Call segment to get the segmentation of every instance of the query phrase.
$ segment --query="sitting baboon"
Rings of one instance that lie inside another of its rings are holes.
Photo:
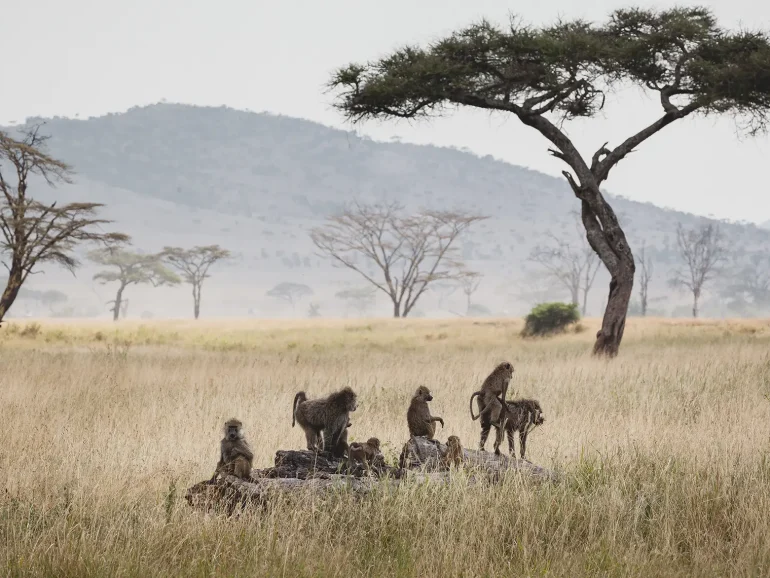
[[[380,452],[380,443],[379,439],[375,437],[370,437],[365,443],[355,442],[350,444],[348,452],[349,460],[352,462],[362,463],[366,465],[370,465],[374,459]]]
[[[508,387],[514,371],[512,364],[508,362],[501,362],[483,382],[481,389],[472,394],[470,400],[470,413],[473,420],[481,419],[482,430],[479,447],[480,451],[485,451],[485,445],[490,429],[490,423],[499,423],[501,411],[507,394]],[[473,414],[473,400],[475,396],[479,411],[478,415]]]
[[[442,417],[435,417],[431,416],[428,404],[433,398],[428,388],[424,386],[420,386],[413,397],[407,412],[407,419],[409,431],[411,436],[424,436],[433,441],[436,427],[435,422],[440,422],[443,429],[444,423]]]
[[[233,475],[242,479],[250,479],[250,475],[252,466],[253,454],[242,433],[242,421],[233,418],[224,423],[224,436],[220,444],[220,458],[210,482],[214,482],[220,474]]]
[[[357,394],[349,387],[344,387],[343,389],[324,398],[308,400],[305,392],[301,391],[296,394],[293,403],[293,413],[292,428],[297,422],[305,432],[308,450],[315,451],[323,450],[330,453],[335,450],[349,422],[349,413],[355,411],[357,407]]]
[[[459,467],[463,461],[463,449],[460,440],[458,436],[453,435],[448,437],[447,444],[447,450],[444,456],[444,464],[446,467],[457,466]]]
[[[503,435],[501,425],[503,425],[508,439],[509,452],[512,457],[515,453],[513,435],[517,430],[519,434],[520,452],[521,458],[525,459],[526,443],[527,437],[534,428],[544,423],[545,417],[538,401],[531,399],[520,399],[506,402],[507,414],[505,424],[490,422],[492,426],[496,427],[495,453],[499,455],[499,446],[502,442]]]

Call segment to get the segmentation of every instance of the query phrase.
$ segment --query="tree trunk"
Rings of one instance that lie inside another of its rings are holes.
[[[586,287],[583,292],[583,294],[582,315],[584,316],[586,315],[587,307],[587,303],[588,287]]]
[[[699,308],[698,309],[699,296],[698,292],[694,292],[693,306],[692,311],[693,318],[698,318]]]
[[[118,289],[116,295],[112,312],[113,312],[113,321],[118,321],[120,313],[120,309],[121,305],[123,292],[125,288],[125,284],[121,284]]]
[[[394,318],[399,318],[401,317],[400,304],[399,302],[395,301],[393,302],[394,308]]]
[[[0,298],[0,324],[4,320],[5,316],[14,302],[22,285],[22,270],[12,264],[9,274],[6,286]]]
[[[627,313],[633,287],[633,269],[630,271],[624,266],[618,275],[612,275],[608,299],[602,323],[602,327],[597,334],[593,352],[597,355],[606,355],[610,357],[617,355],[624,331]]]
[[[579,286],[574,286],[570,288],[571,294],[572,304],[576,306],[580,306],[579,290]]]
[[[193,286],[194,310],[194,317],[196,320],[199,318],[200,310],[200,298],[201,290],[200,286],[194,283]]]

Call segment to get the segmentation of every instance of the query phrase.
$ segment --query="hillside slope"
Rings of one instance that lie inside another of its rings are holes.
[[[461,247],[471,266],[487,276],[478,298],[495,311],[521,311],[538,297],[526,291],[536,268],[525,261],[533,246],[544,241],[545,232],[575,238],[574,212],[579,205],[563,180],[500,161],[449,148],[378,142],[305,120],[219,108],[158,104],[86,120],[46,119],[51,154],[72,164],[78,173],[75,185],[55,190],[36,186],[35,195],[43,200],[66,197],[106,202],[108,215],[144,249],[155,250],[166,244],[184,245],[218,243],[237,251],[239,259],[220,273],[219,283],[226,281],[233,309],[225,306],[228,300],[223,292],[216,304],[220,313],[251,310],[275,312],[275,305],[262,296],[273,283],[283,280],[303,282],[318,288],[318,299],[334,307],[331,295],[343,285],[359,283],[353,274],[335,269],[316,255],[306,230],[350,201],[398,200],[409,207],[471,208],[491,217],[473,228]],[[676,223],[692,226],[703,219],[609,195],[633,245],[645,240],[658,264],[659,274],[653,283],[659,293],[667,292],[664,271],[675,262]],[[723,224],[732,245],[750,251],[770,248],[770,231],[751,225]],[[591,302],[594,315],[598,313],[606,290],[606,277],[599,277]],[[245,294],[253,303],[247,307]]]

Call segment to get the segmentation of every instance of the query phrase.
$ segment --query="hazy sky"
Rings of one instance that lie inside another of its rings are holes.
[[[26,116],[95,116],[165,99],[169,101],[267,111],[310,119],[348,129],[330,105],[332,97],[321,90],[333,69],[350,61],[375,58],[404,43],[429,41],[481,17],[504,23],[512,9],[533,24],[546,23],[560,16],[601,20],[609,10],[628,5],[620,1],[598,0],[582,4],[564,1],[423,0],[375,2],[345,0],[272,2],[253,0],[135,0],[3,0],[0,42],[4,88],[0,105],[0,123],[23,120]],[[731,120],[689,119],[676,123],[651,139],[613,171],[607,186],[610,191],[636,199],[700,214],[759,222],[770,219],[770,210],[764,165],[770,158],[770,137],[738,140]],[[464,111],[427,123],[367,123],[357,130],[378,139],[398,136],[405,141],[459,146],[558,176],[563,166],[546,153],[547,143],[539,134],[520,125],[516,119],[477,111]],[[631,90],[619,94],[602,119],[573,123],[566,128],[587,156],[607,140],[612,146],[656,117],[660,110],[653,100]],[[721,0],[708,3],[725,25],[770,28],[770,3],[753,0]],[[673,3],[638,2],[643,6],[667,7]]]

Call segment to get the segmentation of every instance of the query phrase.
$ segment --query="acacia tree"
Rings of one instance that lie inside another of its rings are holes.
[[[133,284],[150,284],[154,287],[165,285],[174,285],[180,282],[179,277],[165,267],[162,261],[163,254],[140,254],[117,247],[107,247],[103,249],[91,252],[88,257],[95,263],[115,269],[97,272],[93,278],[103,284],[117,282],[118,286],[115,299],[109,302],[112,306],[111,310],[114,322],[119,319],[125,288]]]
[[[470,314],[472,306],[472,301],[471,303],[472,296],[479,288],[483,275],[477,272],[466,272],[464,276],[460,280],[463,292],[466,297],[466,315]]]
[[[408,46],[378,60],[363,64],[352,64],[336,71],[328,84],[339,93],[335,106],[354,122],[372,118],[421,118],[451,106],[466,106],[509,113],[544,136],[553,145],[549,152],[568,166],[563,174],[581,204],[581,216],[588,242],[612,275],[604,318],[594,346],[594,354],[616,355],[623,335],[635,270],[634,257],[615,213],[600,191],[611,170],[639,145],[675,121],[697,113],[705,115],[734,114],[746,120],[745,128],[752,134],[765,129],[770,102],[770,44],[764,32],[730,32],[721,28],[708,8],[686,7],[663,10],[623,9],[612,12],[607,22],[599,25],[577,20],[539,28],[522,26],[513,22],[504,30],[483,20],[424,48]],[[618,87],[631,85],[658,95],[663,114],[614,148],[603,145],[589,157],[583,157],[562,127],[565,120],[594,117],[604,109],[606,95]]]
[[[198,320],[200,312],[201,289],[204,280],[210,276],[208,272],[210,267],[218,261],[229,258],[232,254],[218,245],[210,246],[197,246],[187,250],[176,247],[165,247],[162,253],[163,259],[179,272],[183,281],[191,285],[194,302],[194,318]]]
[[[427,288],[436,281],[458,280],[466,275],[454,246],[455,241],[471,224],[486,218],[465,212],[424,210],[414,215],[403,215],[404,207],[397,203],[366,205],[356,203],[353,207],[329,218],[327,225],[311,230],[311,239],[324,256],[330,257],[335,263],[355,271],[392,300],[394,318],[406,317]],[[378,280],[366,270],[371,266],[383,276]]]
[[[265,295],[287,301],[291,306],[294,311],[296,304],[299,299],[315,294],[309,286],[302,284],[288,282],[284,282],[277,285],[267,292]]]
[[[359,315],[362,315],[372,307],[375,301],[375,295],[376,289],[373,287],[364,287],[360,288],[350,288],[342,290],[336,293],[334,296],[346,302],[346,307],[352,307],[357,311]]]
[[[721,296],[727,300],[727,307],[740,315],[754,317],[766,315],[770,306],[770,255],[755,253],[749,256],[749,262],[733,268],[723,283],[720,292]]]
[[[0,301],[0,324],[16,299],[23,284],[39,265],[51,261],[73,272],[79,263],[72,253],[80,243],[95,242],[114,243],[128,241],[126,234],[106,233],[100,227],[112,221],[97,218],[98,210],[104,205],[97,203],[69,203],[62,205],[40,203],[31,197],[28,189],[32,175],[42,178],[50,187],[60,183],[71,183],[72,168],[64,162],[54,159],[45,152],[45,144],[49,137],[40,134],[41,124],[21,129],[21,137],[18,141],[0,130],[0,234],[0,251],[8,276]]]
[[[725,249],[722,235],[718,227],[713,224],[709,224],[686,231],[679,222],[677,230],[677,243],[683,263],[679,268],[673,271],[670,281],[671,286],[689,289],[693,296],[693,306],[692,310],[693,318],[697,318],[699,301],[704,285],[718,272],[718,267],[725,258]]]
[[[641,314],[644,318],[647,312],[648,302],[648,288],[651,277],[653,273],[653,265],[651,256],[646,251],[646,244],[643,240],[640,251],[637,257],[637,261],[640,267],[639,285],[641,309]]]
[[[553,234],[549,234],[551,241],[549,245],[533,247],[529,259],[545,268],[551,278],[569,291],[574,305],[579,305],[582,292],[582,314],[586,315],[587,305],[587,298],[601,264],[595,252],[588,245],[575,249],[567,242],[560,239]]]

